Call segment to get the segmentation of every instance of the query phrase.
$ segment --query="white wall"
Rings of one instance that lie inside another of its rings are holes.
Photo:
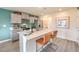
[[[57,28],[58,30],[58,37],[60,37],[68,39],[72,39],[72,40],[76,39],[76,35],[75,37],[76,31],[75,33],[76,28],[76,24],[75,20],[77,20],[77,15],[76,17],[77,11],[75,10],[68,10],[70,11],[65,11],[54,14],[53,19],[56,20],[55,18],[58,17],[63,17],[70,16],[70,27],[67,29],[62,28],[64,29],[61,28]],[[56,25],[56,24],[55,23],[55,25]],[[73,35],[72,36],[72,34],[73,34]],[[73,38],[73,36],[74,36],[74,37]]]
[[[52,19],[52,15],[45,15],[40,17],[41,21],[43,21],[43,28],[49,27],[47,28],[55,29],[55,27],[56,26],[52,25],[56,23],[53,21],[56,21]]]
[[[56,36],[63,38],[75,41],[79,41],[78,38],[78,30],[77,32],[79,25],[79,10],[75,9],[70,9],[72,10],[68,10],[60,12],[55,13],[49,16],[44,17],[46,16],[42,17],[43,20],[46,20],[47,19],[48,21],[47,26],[48,24],[48,28],[55,29],[59,30],[58,31],[58,35]],[[67,29],[61,28],[57,28],[56,25],[56,17],[66,17],[64,16],[69,16],[70,18],[70,27]],[[42,22],[44,23],[46,21]],[[42,25],[46,26],[45,25],[45,24]]]

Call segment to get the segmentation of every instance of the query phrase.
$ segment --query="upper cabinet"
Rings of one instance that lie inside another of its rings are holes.
[[[29,15],[25,13],[22,13],[22,19],[29,19]]]
[[[24,21],[27,20],[25,21],[29,20],[31,24],[32,23],[38,23],[38,16],[36,16],[28,14],[21,12],[13,12],[11,15],[12,24],[13,23],[22,23],[22,21]]]
[[[12,23],[21,23],[21,14],[17,13],[12,13],[11,16]]]
[[[34,23],[34,17],[30,17],[30,23]]]
[[[33,23],[35,22],[33,21],[38,21],[38,19],[39,18],[35,17],[30,16],[30,22]]]

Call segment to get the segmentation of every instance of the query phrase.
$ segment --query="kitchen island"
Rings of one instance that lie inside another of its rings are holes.
[[[27,32],[25,31],[19,32],[19,41],[20,51],[23,52],[36,52],[36,40],[37,40],[42,37],[49,32],[55,31],[51,29],[44,29],[42,30],[36,31],[29,35],[26,35]]]

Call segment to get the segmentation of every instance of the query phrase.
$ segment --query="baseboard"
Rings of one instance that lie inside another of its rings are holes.
[[[57,38],[66,39],[65,37],[61,36],[57,36]]]
[[[71,40],[69,39],[68,39],[62,36],[57,36],[57,38],[64,39]],[[72,40],[70,41],[74,41],[78,43],[79,45],[79,40]]]
[[[2,43],[7,42],[12,40],[10,39],[5,39],[7,40],[0,41],[0,43]]]

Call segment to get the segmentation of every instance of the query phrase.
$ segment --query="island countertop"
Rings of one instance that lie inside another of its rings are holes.
[[[36,38],[40,36],[44,35],[49,32],[50,32],[54,31],[50,29],[42,29],[44,30],[37,31],[29,35],[25,36],[23,36],[29,40]]]
[[[23,52],[27,52],[25,51],[29,52],[27,51],[32,52],[36,51],[36,40],[37,40],[49,32],[55,31],[51,29],[42,29],[44,30],[36,31],[35,32],[31,34],[26,36],[24,34],[27,32],[21,32],[19,33],[20,37],[20,50]],[[29,48],[30,45],[31,48]]]

